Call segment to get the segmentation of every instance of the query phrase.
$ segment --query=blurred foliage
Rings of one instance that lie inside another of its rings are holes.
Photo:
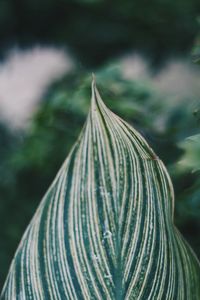
[[[196,38],[194,48],[193,46],[192,56],[193,54],[193,59],[195,63],[200,64],[200,33],[199,33]],[[199,32],[200,30],[200,17],[198,17],[197,20],[199,27]]]
[[[179,197],[180,201],[177,202],[178,210],[179,215],[181,219],[183,230],[187,231],[186,232],[186,238],[191,239],[198,255],[200,254],[200,241],[199,237],[200,223],[200,170],[200,133],[192,136],[179,143],[179,147],[184,150],[184,152],[179,162],[176,166],[176,170],[179,175],[181,179],[188,174],[193,180],[180,194]],[[188,230],[188,225],[189,227],[190,230]]]
[[[113,0],[108,1],[104,0],[20,0],[16,1],[10,0],[0,0],[0,48],[2,52],[13,44],[22,47],[31,45],[35,43],[52,44],[67,46],[73,55],[76,55],[83,66],[99,65],[121,53],[132,49],[140,51],[152,58],[155,63],[160,63],[163,57],[183,53],[189,50],[197,33],[196,17],[200,14],[200,0],[153,0],[150,2],[146,0],[125,1]]]
[[[22,234],[20,227],[22,230],[21,224],[18,226],[14,226],[13,222],[7,222],[8,220],[12,220],[13,212],[14,207],[17,207],[17,204],[13,201],[15,184],[15,177],[12,171],[13,169],[9,164],[10,158],[15,151],[19,144],[19,137],[17,137],[4,125],[0,123],[0,175],[1,173],[0,182],[0,197],[1,201],[0,210],[0,246],[1,244],[0,251],[0,287],[4,278],[2,276],[6,275],[8,267],[8,262],[10,261],[13,254],[13,245],[19,244],[19,234]],[[10,213],[8,216],[8,211]]]
[[[187,176],[190,178],[188,186],[186,184],[184,189],[178,194],[178,200],[176,204],[177,208],[178,225],[180,225],[187,239],[190,240],[198,256],[200,257],[200,240],[199,236],[200,228],[200,166],[200,136],[199,129],[197,134],[189,136],[178,144],[179,148],[183,150],[183,153],[179,161],[175,166],[174,171],[180,179],[180,180],[184,182],[184,177],[187,178]],[[193,50],[193,59],[195,63],[200,64],[200,32],[197,36]],[[200,105],[193,112],[194,118],[196,118],[197,123],[200,128]],[[198,23],[200,29],[200,19],[198,16]],[[199,101],[200,104],[200,98]]]
[[[199,157],[200,153],[200,134],[197,134],[186,139],[184,142],[180,143],[180,147],[184,150],[184,154],[180,162],[182,168],[187,170],[187,169],[193,172],[200,171],[200,161]]]
[[[6,147],[7,151],[1,158],[6,166],[2,165],[4,177],[0,182],[0,189],[3,196],[1,202],[1,220],[0,235],[3,241],[3,245],[0,249],[1,268],[0,274],[3,280],[12,256],[24,230],[46,190],[49,186],[70,149],[78,136],[86,118],[90,103],[90,84],[91,78],[82,73],[75,73],[69,75],[53,86],[46,95],[42,104],[25,135],[17,134],[18,141],[14,148],[10,145]],[[172,176],[177,200],[175,221],[196,252],[200,257],[200,241],[196,238],[200,229],[199,210],[200,200],[194,184],[198,184],[198,174],[188,172],[188,168],[191,164],[190,158],[191,148],[181,143],[182,151],[180,147],[180,141],[187,137],[198,133],[198,122],[193,116],[189,99],[172,99],[160,94],[153,89],[149,82],[125,79],[120,65],[108,65],[99,70],[96,74],[99,88],[104,87],[103,97],[110,108],[140,131],[167,166]],[[184,148],[185,154],[183,161],[187,161],[180,171],[180,164],[174,164],[182,158]],[[13,140],[11,136],[7,133],[8,141]],[[4,142],[2,142],[0,152],[4,149]],[[9,210],[11,215],[6,215]],[[198,161],[198,154],[195,155]]]

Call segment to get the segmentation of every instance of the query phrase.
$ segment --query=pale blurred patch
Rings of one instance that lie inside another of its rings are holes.
[[[172,59],[166,62],[165,66],[155,75],[151,71],[149,66],[149,62],[143,57],[137,53],[133,53],[123,57],[120,61],[120,63],[124,77],[129,80],[148,80],[157,90],[162,92],[167,95],[176,96],[180,99],[180,98],[191,97],[200,97],[200,90],[199,86],[200,78],[200,70],[199,66],[195,65],[189,58],[185,59]]]
[[[14,50],[10,52],[6,59],[0,64],[0,118],[7,123],[13,128],[22,128],[26,126],[33,113],[36,109],[39,102],[43,95],[46,91],[50,84],[68,72],[72,70],[73,66],[73,63],[70,57],[62,50],[54,48],[48,48],[36,47],[27,51]]]
[[[179,60],[173,60],[169,61],[159,74],[156,75],[153,79],[153,83],[156,88],[165,93],[177,96],[180,98],[191,97],[200,97],[200,90],[199,86],[200,78],[200,68],[191,61],[181,59]]]
[[[127,55],[123,57],[120,61],[120,63],[122,70],[124,78],[130,80],[139,80],[148,79],[150,76],[149,67],[147,62],[142,56],[137,53],[132,53],[134,54]]]

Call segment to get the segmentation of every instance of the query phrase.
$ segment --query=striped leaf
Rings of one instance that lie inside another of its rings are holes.
[[[173,188],[168,174],[163,164],[139,133],[107,108],[103,102],[93,80],[92,87],[92,99],[91,108],[85,125],[79,138],[41,203],[23,237],[12,263],[2,294],[2,299],[64,300],[93,299],[102,300],[106,299],[183,300],[200,300],[200,267],[195,255],[174,226],[173,222],[174,206]]]

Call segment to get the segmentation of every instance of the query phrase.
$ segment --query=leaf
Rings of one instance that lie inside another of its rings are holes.
[[[57,299],[100,299],[145,299],[165,299],[196,300],[200,298],[200,271],[199,264],[194,254],[173,224],[174,202],[173,188],[168,174],[163,164],[139,133],[108,109],[103,102],[93,79],[92,88],[92,99],[91,108],[85,125],[79,138],[42,201],[21,242],[13,261],[2,293],[2,299]]]

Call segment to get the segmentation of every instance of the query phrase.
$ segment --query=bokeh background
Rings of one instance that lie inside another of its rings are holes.
[[[200,55],[200,0],[194,0],[114,0],[17,0],[0,0],[0,7],[0,291],[3,284],[14,253],[25,229],[42,197],[53,179],[79,133],[87,114],[90,101],[90,90],[91,72],[95,72],[99,89],[106,104],[140,131],[167,166],[174,184],[176,199],[175,223],[200,258],[200,83],[200,68],[198,64]]]

